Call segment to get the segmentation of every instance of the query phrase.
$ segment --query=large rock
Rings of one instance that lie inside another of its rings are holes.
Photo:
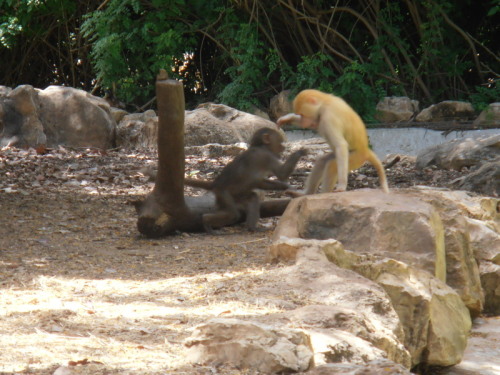
[[[186,111],[185,122],[185,145],[190,146],[203,145],[211,143],[228,144],[232,144],[240,142],[248,142],[255,131],[263,127],[268,127],[278,129],[276,124],[261,117],[237,110],[222,104],[207,103],[192,111]]]
[[[389,257],[427,271],[454,288],[463,299],[473,316],[477,315],[481,312],[484,301],[478,266],[470,243],[466,218],[470,217],[491,220],[496,209],[494,198],[471,198],[464,192],[452,192],[430,189],[402,189],[386,194],[378,190],[360,190],[341,193],[333,193],[308,196],[294,200],[289,204],[274,233],[275,241],[281,237],[312,239],[328,239],[333,238],[340,241],[349,250],[371,254],[379,258]]]
[[[464,167],[469,167],[477,165],[487,160],[494,160],[500,156],[500,134],[496,135],[475,138],[457,139],[437,145],[429,147],[423,150],[418,154],[416,162],[416,167],[421,169],[433,165],[443,169],[452,169],[459,170]]]
[[[407,97],[385,97],[377,103],[375,117],[378,121],[382,122],[391,123],[405,121],[409,121],[419,109],[419,101],[412,100]]]
[[[484,161],[477,169],[472,171],[457,183],[457,188],[489,196],[498,197],[500,196],[500,156],[491,161]]]
[[[259,116],[237,110],[221,104],[206,103],[191,111],[185,111],[185,144],[187,148],[210,144],[231,145],[248,142],[255,131],[263,127],[268,127],[279,130],[276,124]],[[158,118],[152,110],[147,112],[127,115],[123,117],[117,127],[117,146],[129,149],[157,149],[157,138]]]
[[[122,117],[121,121],[117,124],[116,141],[117,147],[128,149],[157,149],[158,118],[154,110],[149,110],[143,113],[128,114]]]
[[[385,260],[373,265],[361,265],[354,269],[370,269],[369,275],[384,288],[389,295],[405,329],[405,342],[412,355],[413,363],[417,364],[423,362],[429,365],[448,366],[459,363],[462,359],[471,327],[471,319],[468,310],[458,294],[451,288],[426,272],[393,260]]]
[[[324,253],[313,243],[309,243],[307,249],[303,249],[296,263],[290,266],[277,268],[258,277],[240,279],[233,298],[250,301],[257,306],[262,305],[273,308],[276,312],[248,317],[247,325],[239,322],[225,326],[220,334],[214,334],[217,330],[212,321],[202,325],[203,332],[196,330],[186,344],[191,347],[191,361],[217,363],[228,361],[239,366],[250,366],[249,361],[255,361],[254,367],[272,370],[283,371],[283,364],[277,364],[276,358],[289,358],[289,369],[298,368],[297,363],[304,363],[310,352],[316,366],[329,363],[365,364],[374,360],[386,359],[409,368],[411,361],[410,355],[403,345],[404,337],[402,326],[385,292],[379,286],[354,272],[340,268],[328,261]],[[341,245],[336,241],[330,241],[332,246]],[[306,337],[298,336],[297,329]]]
[[[478,262],[471,245],[469,230],[469,225],[467,219],[469,215],[468,211],[456,203],[460,200],[464,202],[474,200],[465,192],[450,192],[445,190],[427,189],[426,188],[407,192],[409,194],[432,205],[437,210],[445,228],[445,246],[447,275],[446,279],[446,283],[457,291],[469,309],[473,317],[477,316],[481,313],[484,303],[484,294],[482,290],[478,266]]]
[[[269,274],[266,282],[255,287],[253,291],[254,295],[264,295],[279,299],[286,295],[299,306],[285,312],[266,317],[265,319],[288,323],[292,327],[300,327],[309,335],[314,354],[314,361],[316,365],[333,362],[365,363],[378,358],[387,358],[406,367],[410,366],[410,355],[402,344],[404,337],[401,324],[385,293],[374,283],[358,275],[354,272],[340,268],[329,261],[321,248],[324,242],[334,248],[341,245],[336,241],[306,241],[307,243],[298,254],[296,264]]]
[[[378,360],[371,361],[364,365],[354,364],[329,364],[318,366],[307,372],[307,375],[411,375],[411,372],[403,366],[394,363],[386,359],[380,359]]]
[[[471,103],[459,101],[444,101],[425,108],[416,116],[416,122],[433,122],[457,120],[467,121],[473,119],[475,116],[475,112]]]
[[[495,103],[491,103],[487,108],[482,111],[478,117],[474,120],[473,125],[479,128],[491,128],[500,127],[500,102]]]
[[[0,85],[0,98],[5,97],[12,91],[12,88],[6,86]]]
[[[378,190],[359,190],[340,193],[317,194],[293,200],[282,217],[274,233],[274,240],[282,237],[312,239],[335,239],[341,242],[348,250],[374,253],[382,257],[391,257],[426,270],[442,280],[446,281],[446,268],[444,238],[444,229],[437,211],[430,205],[416,198],[393,192],[388,194]]]
[[[468,218],[468,222],[471,247],[479,264],[479,269],[482,287],[485,295],[485,303],[484,308],[485,312],[496,315],[500,315],[500,234],[483,222],[479,220]]]
[[[43,90],[38,91],[40,120],[43,124],[44,131],[47,137],[47,145],[53,147],[59,145],[74,147],[92,147],[104,149],[114,147],[116,123],[110,112],[110,107],[106,100],[92,95],[82,90],[69,87],[50,86]]]
[[[281,328],[277,328],[257,323],[234,319],[214,319],[204,324],[199,325],[186,343],[189,349],[187,354],[188,360],[194,363],[223,363],[228,362],[239,368],[255,370],[264,373],[276,373],[305,371],[312,365],[312,353],[308,336],[301,331]]]
[[[427,272],[388,258],[377,258],[370,254],[361,254],[357,251],[349,251],[329,240],[324,241],[280,238],[274,242],[270,249],[276,256],[291,259],[294,254],[300,258],[303,252],[310,251],[311,246],[318,248],[334,263],[344,268],[351,269],[377,283],[385,289],[403,325],[405,333],[405,347],[409,350],[412,357],[412,365],[423,363],[430,365],[447,366],[459,363],[467,342],[467,337],[471,324],[469,312],[456,292]],[[364,337],[361,332],[354,332],[359,337]]]
[[[48,141],[42,124],[39,119],[39,102],[36,90],[31,85],[22,85],[13,90],[5,90],[6,95],[0,98],[0,133],[4,143],[12,143],[22,147],[45,145]]]

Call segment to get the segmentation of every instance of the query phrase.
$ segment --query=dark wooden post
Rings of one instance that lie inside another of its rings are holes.
[[[158,171],[154,189],[143,201],[136,204],[136,208],[139,215],[138,224],[139,231],[146,236],[153,237],[171,234],[177,230],[199,230],[201,226],[201,217],[199,213],[195,214],[188,207],[184,198],[184,173],[185,167],[184,144],[184,124],[185,102],[182,82],[169,79],[165,71],[161,71],[157,78],[156,85],[156,91],[159,121],[158,128]]]

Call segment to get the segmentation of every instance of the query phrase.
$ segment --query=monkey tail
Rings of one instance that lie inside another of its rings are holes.
[[[205,189],[206,190],[212,190],[213,188],[213,181],[210,181],[199,179],[184,178],[184,184],[188,186]]]
[[[381,187],[384,192],[388,193],[389,191],[385,170],[382,164],[376,155],[372,150],[368,149],[368,155],[367,159],[375,168],[378,174],[380,182]]]

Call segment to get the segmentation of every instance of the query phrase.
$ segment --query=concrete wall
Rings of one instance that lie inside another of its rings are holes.
[[[385,159],[386,155],[396,153],[415,156],[424,148],[459,138],[471,138],[496,134],[500,134],[500,129],[475,130],[469,131],[452,131],[445,136],[443,131],[439,131],[420,128],[398,128],[394,129],[384,128],[378,129],[367,129],[372,148],[380,159]],[[289,141],[319,137],[318,134],[312,131],[305,131],[298,130],[294,131],[287,131],[286,134]]]

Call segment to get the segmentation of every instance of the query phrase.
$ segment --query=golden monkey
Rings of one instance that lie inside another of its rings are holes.
[[[347,187],[348,172],[360,167],[368,160],[375,168],[379,176],[381,187],[385,192],[389,191],[384,168],[375,153],[369,148],[366,128],[361,118],[342,98],[316,90],[308,89],[300,92],[293,101],[294,113],[280,117],[277,122],[279,127],[291,122],[296,123],[303,128],[316,129],[321,136],[323,136],[334,152],[326,155],[319,159],[314,166],[307,180],[304,193],[309,194],[314,194],[321,182],[321,192],[332,191],[336,183],[336,191],[345,191]]]

